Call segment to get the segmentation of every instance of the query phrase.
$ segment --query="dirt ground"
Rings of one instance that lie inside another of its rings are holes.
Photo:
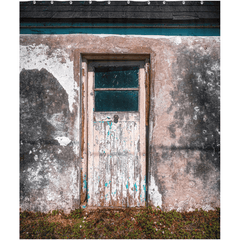
[[[123,239],[127,238],[136,239],[149,239],[153,238],[160,239],[216,239],[220,238],[220,209],[208,211],[196,210],[192,212],[186,212],[180,213],[175,211],[165,212],[158,209],[148,208],[138,208],[116,209],[107,208],[105,209],[95,209],[89,210],[77,209],[66,215],[63,211],[55,210],[48,214],[39,212],[35,213],[25,211],[20,213],[20,239],[27,239],[86,239],[104,238],[107,239]]]

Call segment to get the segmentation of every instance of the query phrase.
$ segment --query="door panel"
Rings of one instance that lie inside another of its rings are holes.
[[[88,79],[88,206],[103,206],[119,207],[126,206],[144,206],[146,194],[146,158],[145,107],[145,77],[144,62],[93,62],[89,62]],[[105,87],[120,88],[110,90]],[[128,79],[131,84],[128,84]],[[134,92],[132,88],[136,89]]]

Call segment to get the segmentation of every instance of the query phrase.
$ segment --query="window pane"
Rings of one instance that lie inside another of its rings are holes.
[[[95,111],[138,111],[138,91],[95,91]]]
[[[99,67],[95,69],[95,88],[137,88],[138,86],[138,75],[139,67],[133,66],[126,66],[124,67]]]

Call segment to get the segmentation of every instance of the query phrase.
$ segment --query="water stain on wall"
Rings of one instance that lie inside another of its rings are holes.
[[[219,203],[218,196],[219,198],[220,178],[219,172],[220,170],[220,84],[219,57],[218,50],[210,47],[212,50],[211,54],[203,54],[184,46],[178,50],[177,59],[172,65],[172,72],[174,81],[174,89],[170,92],[171,98],[171,104],[167,110],[168,113],[173,112],[173,119],[168,126],[169,136],[176,142],[170,146],[156,145],[151,147],[152,168],[152,173],[154,176],[163,198],[164,206],[168,210],[174,208],[181,210],[189,210],[189,208],[203,207],[209,209]],[[198,192],[201,189],[202,194],[191,194],[192,191]],[[180,137],[177,133],[181,132]]]
[[[35,211],[48,211],[55,208],[66,209],[76,206],[78,201],[79,196],[77,188],[78,184],[77,167],[74,162],[75,157],[72,147],[72,143],[68,133],[70,120],[70,113],[68,103],[68,96],[66,92],[54,76],[45,69],[37,70],[27,70],[23,69],[20,74],[20,169],[20,195],[21,207]]]
[[[219,206],[220,198],[220,102],[219,37],[118,36],[102,35],[34,35],[28,36],[21,36],[21,132],[21,202],[24,209],[45,210],[61,208],[66,209],[73,208],[79,197],[77,168],[81,165],[76,161],[82,162],[82,189],[86,191],[81,196],[83,201],[87,200],[87,175],[86,170],[87,162],[83,152],[84,148],[78,142],[80,138],[79,122],[81,118],[80,113],[86,113],[86,109],[81,108],[77,93],[80,80],[80,64],[76,64],[81,53],[118,54],[150,54],[150,104],[149,127],[150,155],[149,180],[148,184],[150,197],[149,204],[167,209],[188,210],[196,208],[210,209],[215,206]],[[82,152],[82,160],[77,154],[77,145],[82,147]],[[52,54],[46,56],[46,49],[51,49]],[[58,52],[63,54],[65,60],[58,56]],[[34,70],[35,64],[38,69],[42,67],[48,69]],[[69,110],[74,113],[70,118]],[[82,88],[82,96],[86,89]]]

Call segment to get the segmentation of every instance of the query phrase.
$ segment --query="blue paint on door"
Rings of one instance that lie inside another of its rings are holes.
[[[134,189],[137,193],[137,186],[135,182],[134,187]]]

